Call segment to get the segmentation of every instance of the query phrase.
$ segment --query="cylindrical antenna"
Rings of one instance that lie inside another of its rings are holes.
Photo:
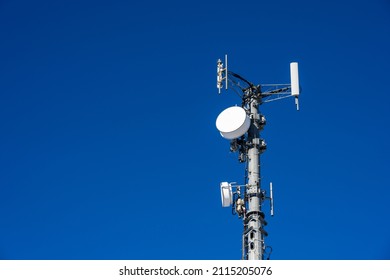
[[[219,95],[221,93],[222,83],[222,69],[223,71],[222,67],[222,61],[219,59],[218,58],[217,65],[217,86]]]

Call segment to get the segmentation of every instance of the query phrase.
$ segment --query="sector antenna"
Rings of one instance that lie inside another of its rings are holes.
[[[221,111],[216,120],[216,126],[222,137],[230,141],[230,152],[238,152],[238,159],[240,163],[245,163],[245,170],[244,183],[240,185],[234,182],[221,182],[220,186],[222,207],[232,207],[232,213],[238,216],[243,221],[242,244],[241,258],[247,260],[256,260],[269,259],[272,251],[272,247],[265,245],[265,237],[269,236],[265,228],[267,224],[265,214],[262,208],[264,201],[269,200],[271,217],[274,213],[274,206],[273,183],[270,183],[268,192],[262,187],[260,173],[260,155],[265,151],[267,146],[265,140],[259,137],[266,123],[265,116],[260,113],[260,106],[266,103],[290,97],[294,98],[297,110],[299,110],[299,102],[300,88],[297,62],[290,62],[290,84],[261,84],[255,85],[240,75],[228,70],[227,57],[226,54],[224,64],[220,58],[217,62],[217,86],[219,95],[223,88],[234,90],[241,97],[241,106],[233,106]]]

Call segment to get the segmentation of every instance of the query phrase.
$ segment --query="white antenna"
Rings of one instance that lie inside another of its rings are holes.
[[[223,87],[222,82],[223,84],[223,80],[225,80],[225,88],[227,91],[228,87],[228,77],[227,57],[227,53],[225,56],[225,68],[223,68],[223,64],[221,60],[219,59],[218,58],[217,65],[217,83],[218,93],[220,94]]]
[[[291,87],[291,95],[295,97],[295,103],[297,107],[297,110],[299,110],[299,106],[298,97],[300,93],[299,83],[298,64],[297,62],[294,62],[290,63],[290,69]]]
[[[242,107],[234,106],[226,109],[220,113],[216,121],[216,126],[220,133],[223,138],[231,140],[238,138],[245,134],[248,130],[250,126],[251,121],[245,110]]]
[[[220,187],[221,191],[221,195],[222,207],[228,207],[232,205],[233,200],[232,189],[231,184],[230,184],[227,182],[221,182]]]
[[[291,64],[290,62],[290,66],[291,84],[291,95],[295,96],[299,96],[300,91],[299,88],[299,80],[298,67],[298,63],[296,62],[292,62]]]
[[[229,81],[235,91],[242,99],[241,107],[236,106],[227,108],[220,113],[216,121],[216,126],[223,138],[230,140],[230,151],[239,153],[239,163],[247,162],[245,170],[245,185],[232,185],[234,183],[222,182],[220,186],[222,203],[223,207],[232,207],[232,212],[243,220],[242,249],[242,258],[249,260],[269,259],[269,255],[266,251],[265,238],[268,234],[264,229],[267,224],[264,213],[261,208],[264,201],[270,198],[270,207],[271,217],[274,213],[273,186],[270,182],[270,195],[266,198],[266,192],[261,188],[260,167],[260,156],[266,149],[265,140],[260,138],[260,134],[266,123],[265,118],[260,112],[260,104],[294,96],[298,110],[298,97],[300,93],[298,70],[298,63],[293,61],[290,65],[290,72],[291,84],[267,84],[255,85],[239,75],[227,69],[227,55],[225,55],[225,68],[220,58],[217,63],[217,87],[220,94],[224,82],[227,90]],[[242,186],[245,190],[241,193]]]

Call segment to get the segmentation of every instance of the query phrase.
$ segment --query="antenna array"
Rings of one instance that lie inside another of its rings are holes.
[[[223,207],[232,207],[233,213],[243,220],[242,249],[242,259],[253,260],[265,259],[268,251],[268,260],[273,249],[265,244],[265,237],[269,235],[264,228],[267,224],[262,207],[265,200],[270,200],[271,217],[274,213],[273,187],[271,182],[269,189],[269,197],[266,191],[261,188],[260,165],[260,156],[266,149],[266,141],[260,138],[260,134],[266,123],[266,118],[258,111],[261,104],[294,96],[297,110],[299,110],[298,97],[300,93],[298,70],[298,63],[294,62],[290,64],[291,84],[271,84],[255,85],[236,73],[229,71],[227,65],[227,55],[225,55],[225,67],[220,59],[217,62],[217,87],[220,94],[223,87],[227,90],[229,83],[242,99],[241,106],[230,107],[221,112],[216,121],[216,126],[223,138],[230,140],[230,151],[238,153],[239,162],[246,163],[245,182],[242,186],[235,183],[224,182],[220,183],[222,204]]]

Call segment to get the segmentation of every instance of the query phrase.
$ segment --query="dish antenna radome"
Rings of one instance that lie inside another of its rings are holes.
[[[245,110],[241,107],[237,106],[233,106],[226,109],[220,113],[216,120],[216,126],[220,133],[223,138],[230,140],[238,138],[245,134],[248,130],[250,126],[250,119]]]

